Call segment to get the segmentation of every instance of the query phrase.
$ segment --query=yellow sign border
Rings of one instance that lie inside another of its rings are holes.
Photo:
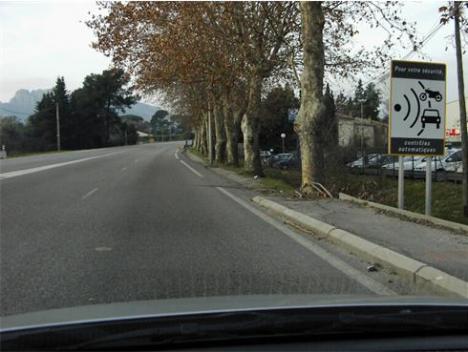
[[[387,155],[404,156],[445,156],[446,133],[447,113],[447,63],[441,62],[418,61],[416,60],[399,60],[395,59],[390,61],[389,75],[390,93],[388,100],[389,104],[389,118],[387,131]],[[437,64],[445,66],[445,81],[444,79],[445,87],[444,122],[444,129],[443,140],[444,152],[441,154],[417,154],[395,153],[391,153],[391,143],[392,109],[392,94],[393,90],[392,79],[392,65],[393,61],[408,62],[414,63],[431,64]]]

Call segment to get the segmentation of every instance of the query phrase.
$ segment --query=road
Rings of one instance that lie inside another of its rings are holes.
[[[197,296],[290,293],[341,294],[386,294],[385,288],[363,276],[357,274],[338,258],[327,258],[327,253],[314,245],[304,245],[298,235],[251,207],[245,191],[200,165],[191,161],[178,150],[180,143],[161,143],[126,147],[63,153],[4,160],[0,164],[1,210],[1,247],[0,315],[4,315],[87,304]]]

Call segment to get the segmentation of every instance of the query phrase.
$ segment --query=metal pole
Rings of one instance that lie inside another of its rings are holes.
[[[127,130],[127,126],[125,129],[125,145],[128,145],[128,139]]]
[[[361,150],[361,155],[363,162],[363,168],[364,166],[364,162],[363,145],[363,104],[361,101],[361,115],[360,126],[361,134],[360,138]]]
[[[61,149],[61,144],[60,129],[60,125],[59,108],[59,103],[56,103],[56,128],[57,146],[57,151],[60,151]]]
[[[426,172],[425,203],[425,215],[430,216],[431,214],[432,192],[432,156],[431,158],[430,156],[426,158]]]
[[[399,155],[399,159],[398,180],[398,208],[400,209],[404,209],[404,168],[403,157]]]
[[[282,138],[282,153],[285,153],[285,138]]]
[[[464,215],[468,218],[468,141],[466,107],[464,94],[465,95],[462,53],[460,29],[460,23],[461,19],[460,12],[462,5],[462,1],[454,1],[454,15],[455,35],[456,51],[457,71],[458,91],[460,115],[460,131],[462,143],[462,159],[463,169],[462,188],[463,210]]]

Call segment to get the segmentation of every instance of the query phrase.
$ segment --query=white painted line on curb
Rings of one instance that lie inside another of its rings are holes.
[[[3,173],[0,174],[0,180],[10,178],[16,177],[28,174],[39,172],[55,168],[71,165],[73,164],[91,160],[100,158],[112,155],[123,153],[123,151],[120,152],[108,153],[107,154],[84,158],[70,161],[42,166],[33,168]]]
[[[98,191],[98,188],[95,188],[93,189],[87,193],[82,197],[82,200],[84,200],[89,197],[93,194]]]
[[[179,160],[178,151],[176,151],[174,155],[177,160]]]
[[[198,171],[193,168],[188,164],[182,160],[180,160],[180,162],[195,174],[200,177],[203,178],[203,175],[198,172]]]
[[[287,227],[262,212],[229,192],[221,187],[215,187],[220,191],[233,200],[248,210],[262,219],[262,220],[271,225],[299,244],[313,253],[344,274],[357,282],[371,291],[379,295],[397,295],[397,293],[384,285],[362,273],[321,247],[316,245],[312,242],[303,236],[294,232]]]

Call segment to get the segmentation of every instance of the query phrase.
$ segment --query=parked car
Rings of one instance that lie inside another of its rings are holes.
[[[444,167],[443,158],[439,157],[433,157],[432,160],[432,168],[431,166],[432,171],[441,171],[445,170]],[[416,172],[417,171],[424,171],[426,170],[427,162],[427,158],[422,158],[415,167]]]
[[[273,167],[273,164],[281,159],[285,158],[292,153],[280,153],[278,154],[271,155],[270,159],[269,157],[269,163],[268,161],[269,166]]]
[[[378,155],[368,162],[368,167],[371,168],[379,168],[383,166],[394,162],[395,161],[395,157],[385,154],[376,154]]]
[[[418,156],[407,156],[403,158],[403,170],[408,171],[413,170],[421,161],[424,157]],[[394,159],[393,161],[389,163],[382,166],[383,169],[391,170],[393,169],[398,170],[399,168],[399,164],[398,159]]]
[[[444,163],[445,163],[444,167],[446,171],[455,172],[460,168],[462,167],[462,150],[456,150],[456,151],[450,154],[445,158]]]
[[[263,150],[261,151],[260,152],[260,156],[262,164],[262,165],[266,166],[269,165],[270,160],[273,154],[272,155],[272,150]]]
[[[456,171],[459,164],[461,164],[462,158],[462,150],[456,150],[452,149],[447,156],[443,157],[434,157],[432,161],[432,171],[452,171],[450,172]],[[427,163],[426,162],[426,158],[422,158],[421,162],[414,168],[418,171],[425,171]]]
[[[277,155],[277,157],[272,163],[272,167],[282,169],[287,169],[296,167],[299,165],[299,161],[298,156],[293,153],[282,153]]]
[[[365,161],[365,157],[361,157],[358,159],[347,164],[348,167],[355,168],[362,168],[364,163],[366,167],[373,159],[377,158],[379,154],[372,153],[374,154],[368,154],[367,157],[367,162]]]

